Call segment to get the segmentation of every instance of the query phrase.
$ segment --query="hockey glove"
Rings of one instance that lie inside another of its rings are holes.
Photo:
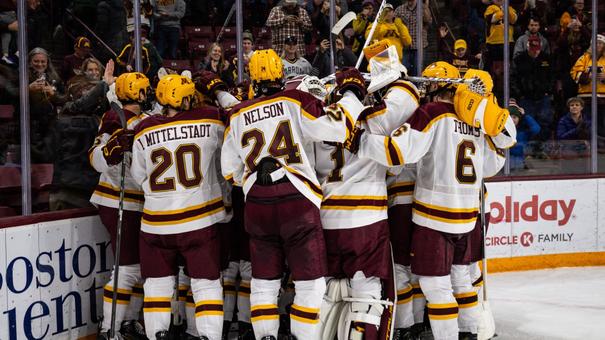
[[[337,87],[336,89],[340,94],[344,94],[346,91],[350,91],[354,93],[360,101],[363,101],[367,93],[367,91],[364,78],[358,70],[352,67],[348,67],[335,73]]]
[[[365,131],[366,130],[361,128],[357,125],[355,125],[350,134],[349,137],[343,144],[343,147],[350,152],[354,154],[358,152],[361,137]]]
[[[228,87],[224,81],[218,77],[215,73],[208,71],[201,71],[194,76],[194,81],[196,89],[205,96],[215,99],[215,92],[218,90],[228,91]]]
[[[134,131],[130,130],[118,129],[112,134],[110,138],[106,144],[102,149],[104,157],[108,165],[115,165],[121,162],[123,157],[124,152],[132,150],[132,146],[134,137]]]

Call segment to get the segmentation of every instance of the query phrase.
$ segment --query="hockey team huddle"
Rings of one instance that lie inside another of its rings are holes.
[[[215,74],[204,71],[189,76],[172,74],[161,77],[154,93],[146,76],[137,72],[121,74],[115,81],[115,93],[122,107],[114,105],[103,117],[95,144],[89,152],[90,163],[102,174],[92,199],[115,247],[119,218],[122,222],[120,252],[115,268],[119,274],[118,283],[111,279],[105,287],[100,340],[113,337],[136,339],[226,339],[233,320],[238,323],[239,339],[357,340],[392,339],[418,339],[430,330],[434,339],[477,339],[480,326],[480,301],[481,274],[477,262],[483,258],[482,197],[485,193],[482,179],[495,175],[505,163],[504,150],[515,144],[516,131],[507,110],[500,107],[491,91],[492,77],[480,70],[468,70],[462,79],[457,68],[441,60],[426,67],[421,76],[432,79],[422,92],[408,80],[404,67],[397,68],[397,77],[378,86],[367,85],[363,76],[355,67],[337,71],[331,88],[310,75],[285,82],[281,58],[271,49],[255,51],[249,62],[251,89],[234,97]],[[175,332],[174,314],[186,320],[179,333]],[[483,92],[473,89],[472,80],[483,84]],[[144,329],[138,321],[141,307],[144,315]],[[154,102],[162,112],[149,114]]]

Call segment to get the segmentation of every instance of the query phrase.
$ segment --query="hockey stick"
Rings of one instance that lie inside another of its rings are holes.
[[[126,158],[124,154],[121,162],[120,177],[120,189],[118,213],[118,219],[116,229],[116,241],[115,248],[113,284],[111,317],[110,330],[110,339],[115,339],[116,332],[115,325],[118,291],[119,265],[121,242],[123,215],[123,207],[125,192],[125,180]],[[122,126],[125,130],[127,127],[127,123],[124,112],[115,102],[111,102],[110,105],[113,110],[118,114]]]
[[[485,239],[487,232],[485,217],[486,219],[485,210],[485,186],[484,181],[482,178],[480,192],[480,211],[481,225],[483,232],[483,241],[482,246],[483,250],[481,274],[483,278],[483,290],[481,308],[480,312],[481,316],[479,324],[478,337],[479,340],[485,340],[490,339],[495,336],[495,323],[489,302],[487,296],[487,269],[486,248]]]
[[[217,36],[215,41],[216,43],[220,42],[220,38],[221,38],[224,32],[226,26],[227,26],[231,19],[235,10],[235,2],[234,2],[222,27]]]
[[[387,0],[383,0],[374,20],[372,27],[366,39],[362,48],[361,47],[361,52],[358,58],[355,68],[359,69],[359,68],[364,57],[363,49],[368,46],[372,38],[381,14],[385,6]]]

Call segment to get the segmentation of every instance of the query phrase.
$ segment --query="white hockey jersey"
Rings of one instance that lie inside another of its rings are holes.
[[[392,207],[396,205],[408,205],[413,203],[413,195],[416,179],[416,164],[404,164],[398,173],[394,174],[389,174],[387,177],[388,207]],[[392,170],[388,171],[392,173]]]
[[[137,127],[133,148],[133,157],[131,170],[134,180],[141,185],[145,194],[145,202],[141,224],[141,231],[154,234],[174,234],[183,233],[207,227],[225,220],[225,210],[221,185],[219,181],[220,171],[218,161],[224,130],[224,124],[217,109],[213,108],[204,108],[179,113],[173,117],[159,115],[151,116]]]
[[[360,101],[350,92],[346,92],[340,102],[324,109],[323,104],[310,94],[297,90],[287,90],[274,95],[244,102],[234,107],[230,113],[230,120],[226,132],[221,158],[222,172],[226,179],[232,181],[242,178],[244,194],[247,193],[256,180],[256,167],[259,161],[266,157],[273,157],[283,166],[274,173],[274,180],[287,176],[290,181],[299,191],[319,208],[323,197],[321,189],[315,172],[314,141],[324,141],[343,142],[350,133],[363,107]]]
[[[101,173],[99,182],[89,201],[95,205],[115,208],[119,207],[121,163],[112,166],[108,165],[103,155],[103,148],[115,131],[122,128],[122,125],[118,114],[114,111],[110,110],[103,115],[97,136],[94,145],[88,150],[89,161],[92,167],[97,171]],[[139,211],[143,210],[144,195],[140,185],[135,182],[131,175],[130,166],[131,152],[126,152],[124,156],[126,160],[124,209],[131,211]],[[147,115],[143,114],[139,115],[124,109],[124,114],[127,121],[127,128],[133,130]]]
[[[393,132],[390,137],[366,134],[361,137],[359,153],[360,157],[369,158],[389,166],[397,166],[405,163],[417,163],[417,177],[414,194],[413,211],[413,221],[418,225],[449,233],[464,233],[473,229],[479,209],[479,192],[482,178],[492,176],[498,172],[504,164],[505,159],[501,149],[496,148],[490,138],[482,133],[481,129],[472,127],[459,120],[451,103],[437,102],[423,105],[413,115],[408,122]]]
[[[364,226],[387,219],[387,191],[385,179],[387,167],[369,159],[359,157],[344,149],[340,143],[323,143],[316,143],[316,169],[324,196],[320,212],[323,229],[344,229]],[[419,105],[419,97],[417,89],[413,84],[403,81],[397,81],[391,85],[384,97],[383,101],[375,106],[366,108],[362,114],[361,127],[374,134],[387,136],[409,118]]]

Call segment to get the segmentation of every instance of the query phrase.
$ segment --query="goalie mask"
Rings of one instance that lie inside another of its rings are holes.
[[[395,46],[389,46],[384,50],[372,56],[369,62],[371,81],[367,89],[368,93],[372,93],[399,79],[403,76],[407,76],[407,69],[401,63]]]
[[[328,91],[325,86],[320,79],[314,76],[305,75],[303,76],[297,76],[292,79],[288,80],[285,85],[285,90],[292,89],[296,89],[308,93],[312,95],[319,100],[323,102],[328,94]]]

